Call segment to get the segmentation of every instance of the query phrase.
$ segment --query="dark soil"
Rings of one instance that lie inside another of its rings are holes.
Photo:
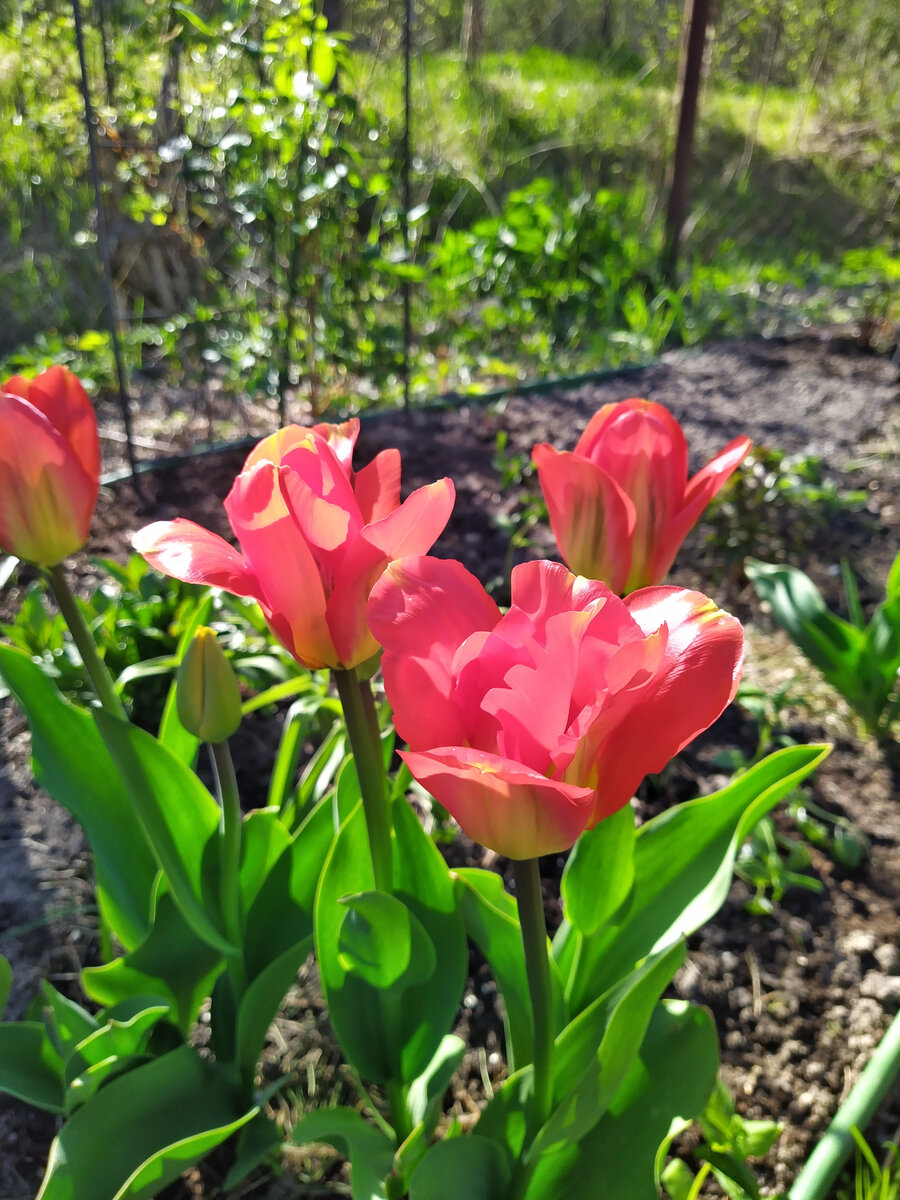
[[[767,916],[749,916],[743,907],[750,891],[739,879],[716,921],[692,939],[688,962],[675,981],[676,993],[710,1006],[719,1027],[724,1075],[745,1115],[784,1121],[785,1131],[759,1172],[768,1191],[785,1189],[861,1071],[900,1000],[900,811],[897,804],[900,756],[896,742],[883,747],[859,735],[851,714],[773,625],[740,572],[743,553],[785,558],[808,571],[836,609],[842,604],[837,563],[846,555],[860,575],[863,604],[876,604],[900,539],[900,481],[896,467],[900,425],[896,380],[888,361],[861,350],[848,336],[811,335],[791,340],[746,339],[696,353],[666,355],[660,364],[599,385],[516,396],[500,405],[384,415],[365,424],[359,443],[360,463],[387,445],[401,448],[407,490],[449,474],[457,484],[457,509],[435,553],[459,558],[501,597],[511,561],[555,553],[549,531],[538,524],[527,546],[510,556],[508,528],[535,484],[515,477],[515,456],[525,464],[536,441],[571,447],[588,417],[603,403],[639,394],[667,404],[686,429],[695,469],[738,433],[748,433],[758,445],[821,459],[835,498],[829,508],[797,490],[749,509],[740,527],[723,509],[696,530],[677,561],[671,581],[707,591],[747,623],[747,679],[773,690],[796,675],[796,702],[781,714],[782,727],[797,741],[834,741],[834,752],[808,786],[815,803],[856,823],[872,843],[872,857],[856,870],[847,870],[813,847],[810,873],[822,881],[820,892],[792,888]],[[16,980],[7,1015],[18,1018],[43,977],[74,990],[79,966],[95,952],[88,854],[77,828],[30,780],[26,723],[9,703],[4,706],[0,770],[0,949],[12,962]],[[219,453],[141,478],[139,494],[128,481],[103,489],[89,554],[126,558],[130,533],[149,520],[184,515],[227,535],[221,502],[245,456],[242,450]],[[340,1068],[312,970],[286,1000],[264,1066],[265,1073],[297,1072],[299,1094],[353,1090]],[[668,804],[714,790],[729,778],[722,754],[756,750],[756,729],[743,710],[734,707],[660,776],[644,782],[635,803],[641,820]],[[502,1039],[493,982],[475,955],[461,1019],[474,1049],[454,1094],[454,1111],[465,1124],[473,1123],[486,1088],[503,1079]],[[0,1200],[27,1200],[36,1190],[55,1122],[0,1097]],[[312,1196],[326,1183],[345,1191],[339,1166],[304,1156],[294,1165],[309,1187],[277,1183],[246,1194]],[[137,426],[147,443],[162,444],[165,399],[149,397]],[[876,1141],[892,1135],[900,1119],[900,1095],[893,1092],[870,1130]],[[173,1197],[217,1196],[214,1167],[168,1193]],[[250,774],[263,764],[274,738],[251,731],[244,744]],[[504,863],[460,838],[452,847],[453,861]],[[558,861],[546,861],[548,918],[558,920]],[[863,502],[849,505],[838,497],[850,488],[865,490]],[[506,435],[504,476],[497,467],[497,436]],[[786,815],[779,814],[779,828],[796,836]]]

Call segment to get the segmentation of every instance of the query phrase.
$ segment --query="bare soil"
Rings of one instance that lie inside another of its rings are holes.
[[[850,871],[813,847],[810,873],[821,879],[821,891],[792,888],[768,916],[747,915],[748,887],[738,879],[718,918],[692,940],[688,962],[675,981],[676,993],[710,1006],[719,1027],[724,1075],[744,1114],[784,1121],[784,1133],[759,1171],[766,1190],[785,1190],[859,1074],[900,1001],[900,748],[861,737],[850,712],[775,627],[743,576],[733,529],[720,516],[697,528],[677,561],[671,581],[707,591],[747,624],[748,680],[773,689],[794,678],[797,701],[782,714],[783,730],[797,741],[831,741],[835,749],[808,787],[815,803],[854,822],[871,841],[872,858]],[[510,556],[508,535],[497,518],[514,518],[531,483],[502,480],[496,463],[498,432],[506,433],[506,464],[541,440],[570,448],[589,416],[602,404],[638,394],[667,404],[686,429],[694,469],[740,432],[762,446],[820,458],[838,490],[865,489],[864,503],[822,509],[795,493],[756,512],[748,547],[762,558],[788,558],[810,574],[836,609],[843,605],[837,566],[846,555],[859,573],[864,607],[877,603],[900,539],[900,409],[894,370],[842,333],[825,333],[790,339],[744,339],[697,352],[666,355],[658,365],[598,384],[510,397],[501,404],[393,414],[365,422],[359,445],[360,463],[388,444],[401,447],[407,490],[447,474],[457,482],[458,505],[435,553],[458,558],[501,594],[511,561],[555,553],[549,531],[536,526],[529,545]],[[0,950],[12,963],[16,977],[7,1016],[20,1017],[43,977],[77,995],[77,970],[96,953],[90,858],[77,827],[32,783],[26,722],[9,703],[0,714]],[[221,503],[246,452],[224,451],[142,477],[139,491],[128,481],[104,488],[88,553],[125,559],[131,532],[149,520],[183,515],[228,534]],[[320,1104],[324,1092],[353,1088],[341,1071],[313,971],[306,971],[284,1005],[264,1065],[265,1074],[296,1071],[298,1093]],[[634,805],[641,820],[673,802],[715,790],[729,778],[722,754],[756,750],[756,727],[743,710],[735,706],[661,775],[644,782]],[[475,957],[460,1020],[474,1047],[453,1094],[454,1111],[472,1124],[486,1089],[503,1080],[502,1034],[490,971]],[[0,1200],[27,1200],[37,1189],[55,1121],[0,1096]],[[333,1161],[299,1154],[282,1183],[260,1182],[253,1196],[346,1194],[346,1173]],[[164,416],[172,401],[159,389],[145,398],[137,424],[140,438],[157,448],[178,445]],[[167,1192],[170,1199],[219,1195],[215,1163]],[[900,1122],[900,1093],[893,1089],[870,1131],[876,1142],[892,1135]],[[247,775],[262,767],[274,739],[256,733],[246,739]],[[558,859],[545,863],[547,917],[558,921]],[[504,863],[460,838],[450,850],[453,862]],[[111,408],[103,417],[114,449],[116,412]],[[261,434],[263,414],[252,410],[246,421]],[[7,613],[16,595],[1,598]]]

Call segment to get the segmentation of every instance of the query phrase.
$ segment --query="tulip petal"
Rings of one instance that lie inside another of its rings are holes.
[[[370,592],[382,574],[388,561],[384,555],[361,537],[357,537],[345,550],[340,567],[334,578],[326,606],[326,620],[340,663],[347,665],[355,665],[372,657],[378,651],[378,642],[369,630],[366,618],[366,607]]]
[[[258,580],[240,553],[220,536],[188,520],[178,518],[171,521],[155,522],[139,530],[132,539],[133,548],[144,557],[153,568],[184,582],[219,587],[233,594],[263,600],[263,595]]]
[[[255,575],[274,630],[287,649],[304,665],[312,669],[340,665],[325,618],[326,596],[318,564],[310,548],[288,510],[278,484],[280,469],[262,459],[256,466],[238,476],[225,501],[228,517]]]
[[[607,724],[597,761],[598,799],[594,822],[624,806],[645,774],[658,771],[680,750],[718,718],[735,695],[740,678],[743,658],[743,632],[739,623],[702,594],[672,587],[658,587],[640,590],[626,599],[627,607],[647,636],[666,629],[665,651],[651,681],[628,697],[617,713],[612,705],[600,718]]]
[[[687,485],[682,501],[654,548],[649,579],[660,580],[665,578],[684,540],[710,501],[724,485],[752,448],[752,441],[746,437],[739,437],[734,439],[693,477]]]
[[[311,431],[306,427],[293,424],[287,426],[264,438],[250,451],[243,465],[242,472],[246,472],[263,461],[268,462],[275,466],[280,466],[285,456],[298,445],[304,445],[308,443]]]
[[[10,553],[43,566],[55,565],[79,548],[87,538],[99,487],[97,472],[88,476],[66,438],[36,406],[14,393],[0,393],[0,496],[0,546]]]
[[[18,376],[12,377],[0,390],[24,398],[45,416],[68,444],[89,479],[99,479],[100,465],[100,453],[96,415],[92,404],[79,379],[63,366],[54,365],[30,381]]]
[[[614,479],[587,459],[571,453],[557,451],[547,443],[535,445],[532,455],[547,506],[551,527],[562,558],[576,574],[603,581],[615,592],[622,592],[630,569],[630,551],[636,520],[635,508],[630,498]]]
[[[325,442],[340,465],[343,472],[349,480],[351,476],[351,467],[353,454],[360,428],[359,418],[354,417],[342,423],[320,423],[312,426],[310,431]]]
[[[367,526],[387,515],[400,505],[401,471],[401,459],[399,449],[386,449],[378,454],[372,461],[354,475],[353,489],[363,522]]]
[[[455,501],[455,486],[448,477],[431,484],[417,489],[395,510],[363,530],[363,537],[392,560],[410,556],[424,556],[446,527]]]
[[[377,640],[385,649],[382,665],[399,735],[416,749],[432,743],[438,730],[443,740],[465,740],[463,717],[452,694],[454,687],[453,661],[459,647],[472,635],[493,628],[500,619],[500,611],[475,577],[456,561],[423,556],[400,559],[390,564],[372,590],[367,609],[368,625]]]
[[[426,753],[400,752],[414,776],[438,802],[448,809],[468,836],[512,859],[526,859],[569,849],[584,829],[595,798],[591,789],[552,780],[515,762],[478,750],[453,746],[436,748]]]

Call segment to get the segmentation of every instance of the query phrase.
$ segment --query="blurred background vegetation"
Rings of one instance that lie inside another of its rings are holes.
[[[681,268],[674,283],[661,272],[662,222],[675,131],[682,5],[659,0],[413,0],[409,237],[404,237],[404,5],[397,0],[325,0],[324,9],[286,0],[82,0],[97,142],[120,322],[129,369],[184,378],[210,371],[235,392],[303,398],[314,411],[398,399],[403,371],[403,288],[409,287],[412,335],[409,383],[414,396],[620,364],[716,336],[827,321],[855,321],[864,340],[890,339],[900,312],[900,31],[893,0],[768,0],[718,5],[710,31]],[[0,375],[66,361],[102,388],[113,384],[71,0],[0,0]]]

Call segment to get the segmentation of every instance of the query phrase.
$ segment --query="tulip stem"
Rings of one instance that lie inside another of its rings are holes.
[[[241,812],[238,788],[232,757],[227,741],[209,744],[221,807],[222,867],[220,874],[220,900],[227,938],[236,948],[235,953],[229,956],[229,969],[238,999],[246,986],[242,953],[243,941],[241,925],[240,862],[241,850]]]
[[[355,670],[335,669],[333,673],[356,766],[366,819],[370,852],[376,889],[391,894],[392,886],[390,823],[381,742],[372,694],[368,682],[359,679]]]
[[[58,564],[47,569],[46,573],[57,605],[64,618],[101,705],[112,716],[127,721],[127,714],[81,610],[69,586],[61,566]]]
[[[527,977],[532,1007],[534,1047],[533,1053],[534,1099],[537,1122],[536,1129],[543,1125],[549,1117],[552,1105],[553,1075],[553,1051],[552,996],[546,925],[543,907],[538,858],[512,861]]]

